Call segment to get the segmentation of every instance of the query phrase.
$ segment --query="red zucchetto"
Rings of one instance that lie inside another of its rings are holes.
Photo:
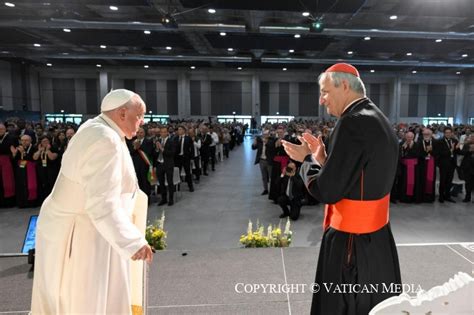
[[[342,72],[351,74],[357,77],[360,77],[358,70],[353,66],[349,64],[345,63],[337,63],[326,69],[325,73],[330,72]]]

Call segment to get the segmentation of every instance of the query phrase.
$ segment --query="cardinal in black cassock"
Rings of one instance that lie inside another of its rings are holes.
[[[414,140],[414,133],[410,131],[405,134],[405,141],[400,144],[399,149],[399,155],[400,159],[399,161],[400,173],[398,182],[399,186],[398,190],[399,194],[399,200],[406,203],[421,202],[420,195],[420,182],[419,178],[420,168],[420,160],[419,162],[420,152],[419,145]]]
[[[436,168],[436,154],[435,140],[433,137],[433,132],[428,128],[424,128],[422,133],[423,137],[419,142],[420,152],[420,157],[419,162],[420,166],[419,171],[419,187],[420,185],[418,201],[433,203],[435,199]]]
[[[340,118],[337,123],[330,137],[326,155],[322,140],[305,133],[302,139],[307,143],[300,146],[284,142],[285,148],[292,159],[305,161],[301,167],[301,174],[308,189],[315,198],[327,204],[325,211],[324,230],[319,256],[315,282],[319,284],[320,290],[314,294],[310,314],[327,315],[367,315],[372,308],[380,302],[392,296],[400,294],[399,289],[401,279],[397,252],[389,221],[389,193],[392,187],[397,165],[398,153],[398,143],[389,122],[383,114],[365,95],[365,89],[356,68],[347,64],[335,64],[320,76],[320,103],[327,107],[328,113]],[[361,293],[362,288],[369,286],[376,289]],[[342,286],[346,287],[345,293],[338,291]]]

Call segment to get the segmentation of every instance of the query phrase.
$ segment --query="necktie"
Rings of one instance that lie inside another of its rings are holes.
[[[184,145],[184,138],[182,135],[180,138],[180,145],[181,143],[180,148],[180,155],[183,155],[184,153],[183,147]]]

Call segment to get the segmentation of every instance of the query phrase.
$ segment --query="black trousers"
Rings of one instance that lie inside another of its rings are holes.
[[[282,209],[282,210],[284,214],[289,216],[292,220],[296,220],[299,218],[301,206],[301,200],[294,198],[291,201],[287,195],[282,195],[278,197],[278,203]],[[290,208],[287,207],[290,206]]]
[[[216,154],[216,146],[210,146],[209,149],[210,149],[210,153],[211,167],[213,171],[215,170]]]
[[[195,168],[191,171],[194,173],[196,180],[200,181],[201,169],[199,164],[200,160],[200,157],[198,156],[193,158]]]
[[[451,197],[450,195],[450,191],[452,186],[453,176],[454,178],[455,165],[445,165],[441,166],[441,164],[439,168],[440,172],[439,195],[439,198],[443,200],[443,199],[447,199]]]
[[[193,188],[192,176],[191,171],[190,159],[183,156],[177,156],[175,160],[175,166],[179,168],[179,171],[181,175],[181,171],[184,167],[185,175],[185,181],[187,182],[189,189]]]
[[[389,223],[376,232],[364,234],[353,234],[339,231],[329,227],[324,233],[319,256],[315,283],[319,285],[319,291],[313,294],[311,310],[311,315],[367,315],[372,308],[383,300],[401,293],[401,277],[397,251]],[[353,293],[356,289],[360,293]],[[338,286],[341,291],[336,291]],[[369,289],[362,291],[364,287]],[[351,292],[347,287],[352,288]]]
[[[465,174],[465,187],[466,191],[465,200],[471,200],[471,195],[473,190],[474,192],[474,174]]]
[[[148,172],[146,169],[142,168],[143,169],[136,169],[136,173],[138,181],[139,188],[148,196],[152,195],[151,194],[151,185],[148,179]]]
[[[163,163],[158,163],[156,167],[157,178],[159,183],[160,192],[162,196],[162,200],[173,200],[174,189],[173,180],[173,174],[174,168],[173,166],[169,166],[165,167]],[[168,190],[167,188],[165,184],[165,177],[168,184]],[[167,191],[168,191],[168,195],[169,199],[167,199]]]

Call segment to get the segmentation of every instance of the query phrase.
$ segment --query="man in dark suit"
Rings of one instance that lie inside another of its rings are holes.
[[[270,138],[269,131],[265,130],[262,135],[262,137],[256,137],[252,145],[252,150],[257,150],[255,161],[255,165],[259,164],[261,172],[262,180],[264,189],[261,195],[268,195],[268,185],[272,171],[272,166],[273,160],[275,153],[275,145],[272,138]]]
[[[207,125],[203,125],[200,130],[201,136],[201,158],[203,174],[208,177],[208,167],[209,159],[211,154],[210,147],[213,141],[211,136],[209,133]]]
[[[445,200],[451,202],[456,203],[451,197],[450,192],[456,166],[456,154],[458,154],[460,150],[459,151],[458,141],[453,138],[452,128],[447,126],[444,130],[444,137],[438,140],[436,143],[438,157],[437,157],[440,174],[439,193],[439,202],[443,203]]]
[[[280,218],[284,218],[289,216],[292,220],[297,220],[299,216],[302,204],[302,200],[305,196],[305,189],[303,181],[301,177],[297,172],[296,164],[294,162],[290,162],[286,168],[284,177],[279,179],[280,189],[280,194],[277,200],[283,212],[280,216]],[[290,206],[290,209],[287,208]]]
[[[190,193],[194,191],[192,178],[190,166],[191,159],[194,153],[194,146],[193,141],[190,137],[186,135],[186,130],[184,126],[180,125],[177,130],[177,134],[174,138],[176,151],[175,160],[175,166],[179,167],[180,173],[181,175],[181,171],[184,167],[185,175],[185,179],[188,185]]]
[[[174,193],[173,176],[174,168],[175,144],[173,140],[169,135],[167,127],[161,127],[160,130],[160,137],[155,143],[155,159],[154,159],[158,181],[162,198],[158,205],[160,206],[167,203],[171,207],[174,203],[173,197]],[[165,184],[165,176],[168,184],[168,199],[167,196],[167,188]]]
[[[145,131],[143,128],[139,128],[136,138],[128,141],[128,145],[136,173],[137,174],[138,184],[141,190],[150,196],[151,192],[151,185],[150,180],[148,177],[151,171],[150,167],[153,167],[154,146],[152,141],[145,138]]]

